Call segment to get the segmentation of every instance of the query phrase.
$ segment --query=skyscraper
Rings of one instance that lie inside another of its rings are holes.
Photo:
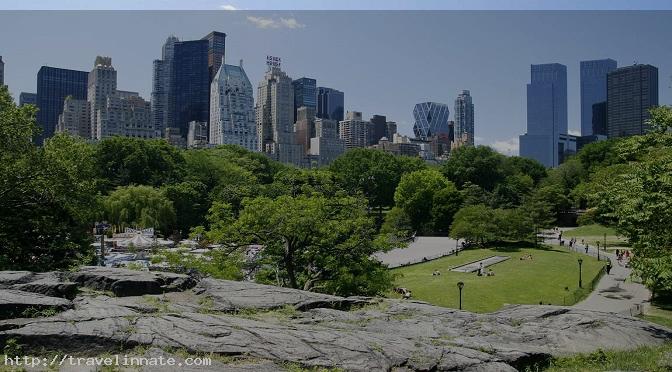
[[[609,138],[644,134],[650,129],[646,122],[649,118],[648,109],[658,105],[658,69],[651,65],[634,65],[617,69],[609,73],[607,77],[607,134]]]
[[[345,151],[345,142],[339,138],[338,127],[338,122],[334,120],[317,118],[314,123],[315,131],[315,136],[310,139],[310,157],[316,160],[318,166],[324,166],[329,164]]]
[[[88,139],[91,138],[90,113],[88,100],[74,99],[71,95],[65,98],[62,112],[59,116],[58,123],[56,129],[56,133],[67,133],[73,136],[77,136]]]
[[[220,68],[211,84],[209,143],[217,145],[222,144],[235,144],[252,151],[258,151],[254,106],[253,88],[243,68],[241,59],[239,66],[220,64]]]
[[[304,153],[310,153],[311,138],[315,137],[315,109],[310,107],[303,106],[298,109],[296,120],[294,127],[296,143],[303,147]]]
[[[345,120],[339,122],[339,136],[345,143],[346,148],[368,147],[369,134],[371,123],[362,119],[362,112],[348,111]]]
[[[226,34],[221,32],[212,31],[202,39],[208,41],[208,67],[210,79],[211,83],[225,60],[225,48]]]
[[[172,65],[174,54],[174,44],[179,41],[175,36],[170,36],[163,45],[162,50],[162,59],[153,60],[153,74],[151,100],[152,114],[152,123],[155,128],[162,133],[168,127],[174,127],[174,122],[172,110],[174,103],[174,95],[170,94],[172,75]]]
[[[454,113],[455,117],[454,138],[466,138],[465,144],[469,146],[474,146],[474,107],[469,90],[463,90],[458,96],[455,101],[455,109]]]
[[[35,93],[21,92],[19,98],[19,106],[23,106],[28,104],[37,105],[37,94]]]
[[[340,121],[344,120],[344,93],[335,89],[324,87],[317,87],[317,117],[320,118]]]
[[[300,107],[307,107],[316,111],[317,109],[317,92],[316,81],[315,79],[303,77],[292,82],[292,85],[294,89],[294,117],[298,118],[297,112]]]
[[[256,122],[259,151],[280,162],[298,165],[302,163],[304,154],[302,146],[295,143],[293,106],[294,108],[294,91],[292,85],[292,79],[278,67],[270,65],[258,87],[256,110]]]
[[[171,79],[169,91],[170,98],[174,122],[172,126],[179,128],[181,135],[186,138],[188,131],[188,123],[192,121],[207,122],[209,118],[209,105],[210,83],[208,59],[209,40],[204,40],[174,42],[174,55],[171,68]]]
[[[617,62],[612,59],[603,59],[599,60],[580,61],[580,83],[581,105],[581,136],[588,136],[594,134],[592,129],[593,125],[593,105],[597,103],[606,101],[607,74],[617,68]]]
[[[374,115],[370,120],[370,124],[368,140],[368,144],[369,146],[377,144],[380,139],[384,137],[391,138],[391,136],[388,132],[387,128],[388,129],[386,116],[382,115]]]
[[[0,56],[0,87],[4,85],[4,61],[2,60],[2,56]]]
[[[43,143],[44,139],[53,136],[59,117],[63,110],[65,97],[71,96],[75,99],[85,100],[87,97],[87,89],[88,73],[84,71],[79,71],[43,66],[39,70],[37,77],[37,104],[38,110],[37,117],[37,121],[42,129],[40,137],[36,139],[38,144]]]
[[[592,135],[598,135],[607,136],[607,102],[603,101],[592,105]]]
[[[551,64],[531,65],[531,81],[527,86],[527,133],[519,137],[520,156],[534,159],[548,167],[554,167],[559,165],[565,154],[567,141],[561,141],[560,135],[567,135],[567,73],[566,66],[556,63]]]
[[[434,102],[426,102],[416,104],[413,111],[413,114],[415,121],[413,128],[414,133],[416,137],[423,140],[427,140],[431,137],[440,133],[448,134],[449,132],[448,122],[449,116],[449,110],[448,105]]]
[[[108,106],[107,98],[116,93],[117,87],[117,73],[112,65],[112,61],[110,57],[105,57],[97,56],[94,63],[94,68],[88,75],[88,80],[87,99],[89,103],[91,132],[92,139],[101,139],[105,136],[116,134],[116,130],[103,127],[100,119],[102,110]]]

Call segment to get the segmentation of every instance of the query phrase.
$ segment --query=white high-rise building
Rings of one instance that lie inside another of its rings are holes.
[[[315,121],[315,137],[310,139],[310,147],[309,152],[312,158],[316,159],[318,166],[324,166],[329,164],[339,156],[346,151],[345,141],[339,138],[338,129],[338,121],[318,118]]]
[[[339,137],[344,140],[347,148],[368,147],[368,142],[369,132],[371,125],[371,122],[362,120],[362,113],[354,111],[347,111],[345,120],[339,122]]]
[[[277,161],[299,165],[304,163],[304,154],[303,147],[295,142],[294,125],[294,91],[291,78],[286,75],[279,67],[270,66],[258,87],[257,103],[255,111],[258,142],[258,149]]]
[[[89,103],[85,100],[74,99],[71,95],[65,98],[63,113],[59,115],[58,123],[55,131],[59,133],[69,133],[70,135],[77,136],[88,139],[91,138],[91,135]]]
[[[115,95],[117,88],[117,73],[112,64],[111,57],[105,57],[97,56],[95,60],[94,67],[88,76],[88,85],[87,100],[90,106],[90,116],[91,134],[93,139],[101,139],[103,133],[107,133],[113,130],[102,127],[98,119],[101,117],[100,110],[104,109],[107,105],[107,100],[108,96]]]
[[[464,138],[464,145],[474,146],[474,107],[469,90],[463,90],[458,96],[455,102],[455,117],[454,138]]]
[[[254,99],[252,86],[243,68],[241,59],[239,67],[222,63],[211,84],[210,103],[210,136],[209,143],[214,145],[227,144],[239,145],[252,151],[258,151],[257,136],[257,130],[255,120]]]

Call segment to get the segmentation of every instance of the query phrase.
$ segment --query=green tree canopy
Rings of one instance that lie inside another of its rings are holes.
[[[283,195],[275,199],[264,197],[246,200],[238,218],[234,218],[230,207],[225,204],[213,205],[210,218],[212,227],[208,234],[209,239],[233,247],[243,247],[253,243],[264,246],[259,263],[261,270],[256,276],[260,280],[306,290],[345,295],[369,295],[382,293],[391,287],[391,275],[385,268],[371,257],[374,252],[386,248],[385,239],[377,238],[373,221],[368,217],[365,201],[354,197],[295,196]]]
[[[96,165],[98,169],[100,178],[106,181],[104,186],[106,190],[112,189],[118,186],[125,186],[134,184],[141,185],[160,186],[167,183],[179,182],[184,174],[184,165],[185,161],[181,153],[176,147],[161,139],[148,140],[136,138],[111,137],[103,139],[96,147]]]
[[[488,191],[494,190],[495,186],[504,179],[505,175],[504,165],[505,161],[505,156],[486,146],[464,146],[454,150],[448,160],[443,164],[441,169],[447,178],[455,183],[458,187],[462,187],[467,182],[477,185]]]
[[[142,228],[158,228],[166,234],[171,232],[170,227],[174,225],[176,216],[173,205],[163,191],[154,188],[150,186],[124,186],[119,187],[104,199],[103,203],[107,220],[118,228],[123,230],[125,227]]]
[[[89,227],[94,218],[95,200],[94,184],[84,164],[80,164],[79,156],[86,157],[88,149],[83,143],[60,137],[48,141],[44,148],[37,148],[31,141],[38,132],[35,120],[35,108],[31,105],[16,107],[5,87],[0,86],[0,175],[0,260],[0,269],[44,271],[42,270],[64,269],[81,262],[87,262],[94,256],[90,244]],[[82,165],[81,173],[77,168]]]

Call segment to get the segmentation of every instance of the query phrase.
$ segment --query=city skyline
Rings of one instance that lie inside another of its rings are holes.
[[[660,104],[670,104],[669,76],[672,69],[672,52],[654,46],[661,43],[670,27],[663,22],[671,12],[439,12],[435,14],[422,12],[181,12],[185,25],[179,28],[173,24],[177,13],[135,12],[59,12],[48,21],[44,12],[2,12],[0,16],[0,31],[10,30],[28,17],[36,24],[36,30],[28,30],[18,38],[12,32],[0,32],[0,54],[5,62],[5,81],[16,100],[21,92],[35,92],[35,74],[41,65],[88,71],[91,59],[98,55],[112,56],[119,75],[119,86],[139,93],[149,100],[152,83],[152,61],[161,57],[161,46],[172,33],[184,40],[198,39],[214,29],[227,33],[227,64],[243,59],[253,87],[257,85],[264,72],[265,55],[271,54],[283,57],[283,68],[291,78],[298,79],[304,76],[316,79],[318,86],[329,86],[346,93],[345,111],[362,111],[367,118],[378,113],[397,123],[401,134],[412,134],[412,109],[417,102],[434,101],[450,105],[462,90],[471,90],[476,106],[476,144],[490,145],[507,154],[515,154],[519,145],[512,140],[526,129],[524,91],[530,65],[540,63],[563,63],[568,67],[568,120],[570,134],[580,131],[580,104],[579,63],[583,60],[614,58],[623,67],[636,61],[657,66],[660,72]],[[517,45],[513,50],[496,52],[486,32],[473,33],[462,56],[441,61],[439,57],[450,54],[452,46],[465,44],[453,33],[461,24],[487,22],[506,36],[498,44]],[[75,27],[60,27],[58,32],[37,36],[33,34],[59,20],[63,24],[113,22],[130,17],[121,32],[100,31],[96,38],[74,31]],[[345,18],[356,21],[363,17],[379,27],[363,35],[363,28],[355,26],[339,29],[343,38],[332,40],[325,46],[310,43],[336,27]],[[398,52],[385,51],[379,59],[343,64],[359,51],[379,52],[392,44]],[[58,53],[49,48],[59,39],[67,39],[82,47],[68,49],[60,44]],[[555,24],[572,24],[573,28],[563,33],[543,25],[545,21]],[[430,58],[417,58],[430,44],[446,41],[448,45],[428,51]],[[43,51],[35,56],[19,52],[26,47]],[[519,27],[511,31],[503,24],[515,18]],[[573,43],[576,34],[583,34],[583,42]],[[538,35],[529,35],[524,32],[539,27]],[[280,22],[263,28],[263,20]],[[382,46],[372,45],[370,41],[380,39]],[[590,48],[597,40],[601,40],[600,48]],[[530,44],[535,44],[531,51],[522,51]],[[361,41],[348,36],[359,33]],[[433,36],[428,40],[418,39],[428,35]],[[388,79],[395,72],[397,79]],[[325,58],[314,58],[323,53]]]

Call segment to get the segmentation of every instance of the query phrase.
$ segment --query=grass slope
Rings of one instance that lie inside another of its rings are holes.
[[[589,257],[557,248],[512,248],[471,249],[462,252],[457,256],[451,256],[415,265],[393,269],[393,273],[401,275],[396,280],[396,286],[407,288],[412,291],[413,299],[424,301],[441,306],[457,308],[459,300],[457,282],[461,281],[465,283],[463,291],[463,309],[476,312],[491,312],[499,309],[506,304],[538,304],[541,300],[544,304],[563,305],[570,305],[589,294],[587,287],[591,280],[597,276],[603,264]],[[449,271],[449,269],[462,264],[486,258],[494,255],[504,255],[512,257],[508,260],[489,267],[496,275],[491,277],[480,277],[473,273],[462,273]],[[578,290],[579,270],[577,260],[579,256],[583,258],[583,276],[584,290]],[[533,260],[522,260],[518,258],[528,254],[533,256]],[[441,272],[441,276],[431,276],[434,269]]]
[[[584,240],[588,242],[591,246],[595,246],[597,241],[599,241],[601,246],[603,245],[604,235],[606,232],[607,236],[607,245],[608,249],[618,247],[628,247],[629,244],[626,238],[618,235],[615,229],[597,224],[592,224],[590,225],[584,225],[571,230],[567,230],[563,232],[563,238],[569,238],[576,237],[578,241]]]
[[[548,367],[528,368],[527,371],[562,372],[627,371],[647,371],[651,372],[672,370],[672,342],[667,344],[655,347],[641,347],[634,350],[620,351],[609,350],[605,351],[599,350],[595,352],[587,354],[580,354],[564,358],[555,359]]]

